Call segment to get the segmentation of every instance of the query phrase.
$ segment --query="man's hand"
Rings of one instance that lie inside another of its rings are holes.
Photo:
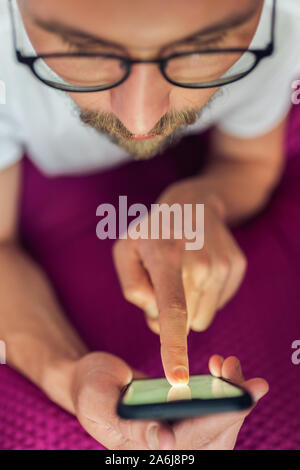
[[[227,303],[236,292],[244,276],[246,265],[246,259],[223,220],[221,208],[211,196],[201,191],[201,186],[196,178],[174,185],[162,195],[158,202],[172,205],[173,203],[188,204],[204,203],[205,222],[204,239],[204,246],[201,250],[190,251],[186,250],[187,239],[155,239],[119,240],[114,247],[114,259],[124,296],[129,301],[144,310],[148,326],[156,333],[160,333],[162,360],[166,376],[171,384],[188,381],[187,335],[189,330],[203,331],[210,325],[216,312]],[[145,222],[150,224],[151,215]]]
[[[124,420],[117,416],[116,409],[122,388],[130,382],[133,377],[141,377],[141,373],[133,372],[124,361],[108,353],[97,352],[89,354],[77,362],[73,372],[72,389],[72,399],[75,412],[80,422],[89,434],[110,450],[135,450],[166,449],[170,450],[183,449],[233,449],[240,428],[246,415],[251,411],[223,413],[209,416],[178,421],[171,426],[159,421]],[[220,356],[213,356],[210,361],[209,366],[212,375],[221,376],[234,382],[242,384],[247,388],[255,401],[261,398],[268,390],[268,384],[262,379],[253,379],[244,383],[239,362],[236,358],[230,357],[224,361]]]
[[[107,353],[98,352],[89,354],[79,360],[76,365],[72,385],[72,397],[75,413],[79,421],[89,434],[110,450],[141,450],[170,449],[174,448],[175,440],[173,430],[165,424],[156,421],[126,420],[119,418],[115,412],[122,388],[134,378],[138,378],[144,375],[134,371],[122,360],[117,357]]]
[[[240,429],[246,416],[251,412],[253,408],[244,411],[221,413],[203,417],[184,420],[179,422],[173,426],[176,440],[176,449],[193,450],[229,450],[233,449]],[[216,355],[211,357],[209,364],[210,374],[227,379],[246,388],[251,395],[255,404],[268,392],[268,384],[264,379],[256,378],[249,380],[245,382],[243,377],[240,363],[238,359],[232,356],[224,360],[221,356]]]

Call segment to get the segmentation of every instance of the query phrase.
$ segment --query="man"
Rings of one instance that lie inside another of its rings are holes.
[[[203,173],[166,189],[159,199],[159,203],[205,203],[205,245],[201,251],[185,251],[185,240],[121,240],[115,245],[114,258],[124,296],[143,310],[149,327],[160,335],[162,360],[169,383],[186,383],[188,379],[187,334],[190,329],[201,332],[208,327],[217,311],[231,299],[242,282],[246,265],[245,258],[227,227],[254,214],[263,207],[280,178],[284,160],[283,145],[291,82],[296,76],[299,10],[295,0],[277,2],[269,1],[202,0],[153,2],[89,0],[75,2],[70,0],[20,0],[17,5],[10,1],[10,13],[5,7],[1,21],[1,78],[7,85],[7,105],[1,107],[0,142],[1,268],[1,338],[15,346],[8,352],[8,361],[42,388],[52,400],[76,415],[89,433],[109,448],[200,448],[192,436],[203,436],[201,448],[229,448],[233,446],[244,415],[236,414],[180,423],[172,427],[149,423],[129,423],[118,420],[114,411],[120,388],[137,373],[118,358],[104,353],[90,353],[64,317],[47,280],[18,246],[16,225],[18,192],[20,181],[20,161],[25,148],[37,166],[50,175],[87,172],[103,169],[129,159],[131,155],[141,159],[153,156],[167,146],[188,125],[187,131],[198,132],[214,124],[210,162]],[[216,356],[210,362],[210,372],[241,382],[238,360]],[[261,378],[247,385],[256,400],[266,393],[267,385]],[[14,61],[13,48],[17,51],[17,59],[30,67],[22,67]]]

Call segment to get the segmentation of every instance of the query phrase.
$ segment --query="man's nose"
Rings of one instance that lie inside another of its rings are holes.
[[[144,135],[148,134],[158,121],[167,111],[169,107],[169,95],[171,90],[171,86],[162,76],[156,64],[137,64],[132,67],[130,75],[124,83],[117,87],[111,90],[111,110],[131,133],[137,135]]]

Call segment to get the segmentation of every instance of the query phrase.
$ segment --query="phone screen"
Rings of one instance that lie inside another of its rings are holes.
[[[127,405],[138,405],[158,403],[164,403],[172,401],[199,399],[214,399],[230,397],[238,397],[244,394],[244,390],[221,379],[208,375],[196,375],[190,377],[189,384],[185,385],[171,386],[166,378],[144,379],[133,380],[127,389],[123,397],[122,402]]]

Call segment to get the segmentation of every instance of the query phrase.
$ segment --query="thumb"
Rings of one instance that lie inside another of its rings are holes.
[[[123,387],[132,380],[132,372],[126,363],[120,359],[107,353],[94,353],[83,359],[77,371],[76,410],[77,418],[90,435],[107,448],[111,450],[127,450],[172,449],[174,445],[174,436],[172,431],[166,424],[154,421],[134,420],[123,420],[116,413],[117,406]]]

